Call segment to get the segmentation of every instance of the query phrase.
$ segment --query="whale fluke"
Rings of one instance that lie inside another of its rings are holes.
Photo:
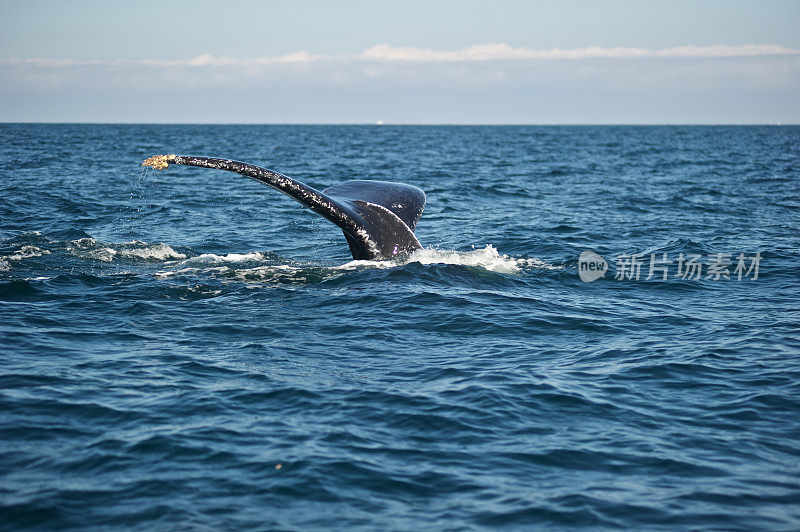
[[[156,155],[145,160],[142,165],[161,170],[175,164],[210,168],[235,172],[259,181],[288,195],[341,228],[349,245],[353,258],[359,260],[384,260],[422,248],[413,232],[422,214],[426,198],[423,190],[411,185],[381,181],[353,180],[332,186],[320,191],[284,175],[246,163],[220,158],[173,155]]]

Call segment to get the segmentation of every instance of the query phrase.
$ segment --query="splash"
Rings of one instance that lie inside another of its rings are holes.
[[[516,258],[500,254],[494,246],[488,244],[485,248],[466,251],[445,250],[426,248],[417,250],[401,261],[374,261],[354,260],[338,267],[339,269],[352,270],[362,267],[385,268],[391,268],[410,263],[417,262],[425,265],[438,264],[460,265],[470,267],[479,267],[493,272],[509,274],[518,274],[525,268],[558,269],[536,258]]]
[[[419,262],[423,264],[448,264],[482,268],[494,272],[510,274],[520,273],[518,259],[501,254],[492,245],[488,245],[484,248],[464,252],[429,249],[420,249],[411,254],[408,262]]]

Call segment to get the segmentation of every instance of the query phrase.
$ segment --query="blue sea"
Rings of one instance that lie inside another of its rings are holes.
[[[0,124],[0,530],[130,530],[470,530],[493,529],[799,530],[800,515],[800,126],[325,126]],[[425,249],[393,262],[353,261],[340,229],[278,192],[232,172],[177,166],[158,171],[141,168],[143,158],[162,153],[223,157],[258,164],[321,189],[353,178],[397,181],[419,186],[428,196],[417,234]]]

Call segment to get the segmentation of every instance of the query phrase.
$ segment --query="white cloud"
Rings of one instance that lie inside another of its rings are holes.
[[[779,45],[743,45],[683,46],[659,49],[651,49],[631,47],[602,47],[598,46],[572,49],[557,49],[539,50],[522,47],[513,47],[505,43],[489,43],[471,46],[458,51],[437,50],[409,47],[395,47],[388,44],[378,44],[358,54],[311,54],[303,50],[286,55],[249,58],[216,57],[210,54],[204,54],[193,58],[172,60],[89,60],[34,58],[14,58],[0,59],[0,66],[25,66],[49,68],[92,66],[143,66],[168,68],[185,66],[196,67],[247,67],[331,61],[348,63],[361,61],[378,62],[459,62],[521,60],[568,60],[614,58],[626,59],[645,58],[715,58],[800,55],[800,50]]]
[[[388,87],[491,90],[543,87],[555,90],[583,85],[624,90],[637,87],[681,88],[798,87],[800,78],[800,50],[777,45],[709,46],[684,46],[660,49],[588,47],[584,48],[537,50],[500,43],[475,45],[457,51],[437,50],[379,44],[357,54],[313,54],[302,50],[287,55],[246,58],[223,57],[206,54],[191,58],[171,60],[87,60],[40,58],[21,58],[0,59],[0,87],[12,90],[115,89],[154,91],[171,88],[268,88],[278,86],[314,90],[324,87],[340,90],[382,90]]]
[[[561,59],[624,58],[654,58],[658,57],[689,58],[740,57],[775,55],[800,55],[800,50],[777,45],[709,46],[686,46],[658,49],[649,49],[629,47],[616,47],[608,48],[599,46],[564,50],[560,49],[538,50],[521,47],[514,48],[504,43],[475,45],[459,51],[444,51],[405,47],[393,47],[387,44],[376,45],[362,53],[359,57],[366,59],[384,61],[422,61],[426,62],[459,61],[519,60],[530,59],[554,60]]]

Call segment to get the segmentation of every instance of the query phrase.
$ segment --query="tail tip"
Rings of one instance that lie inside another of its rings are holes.
[[[170,163],[175,163],[175,154],[168,155],[157,155],[150,157],[146,159],[142,162],[142,166],[149,167],[159,170],[167,168]]]

